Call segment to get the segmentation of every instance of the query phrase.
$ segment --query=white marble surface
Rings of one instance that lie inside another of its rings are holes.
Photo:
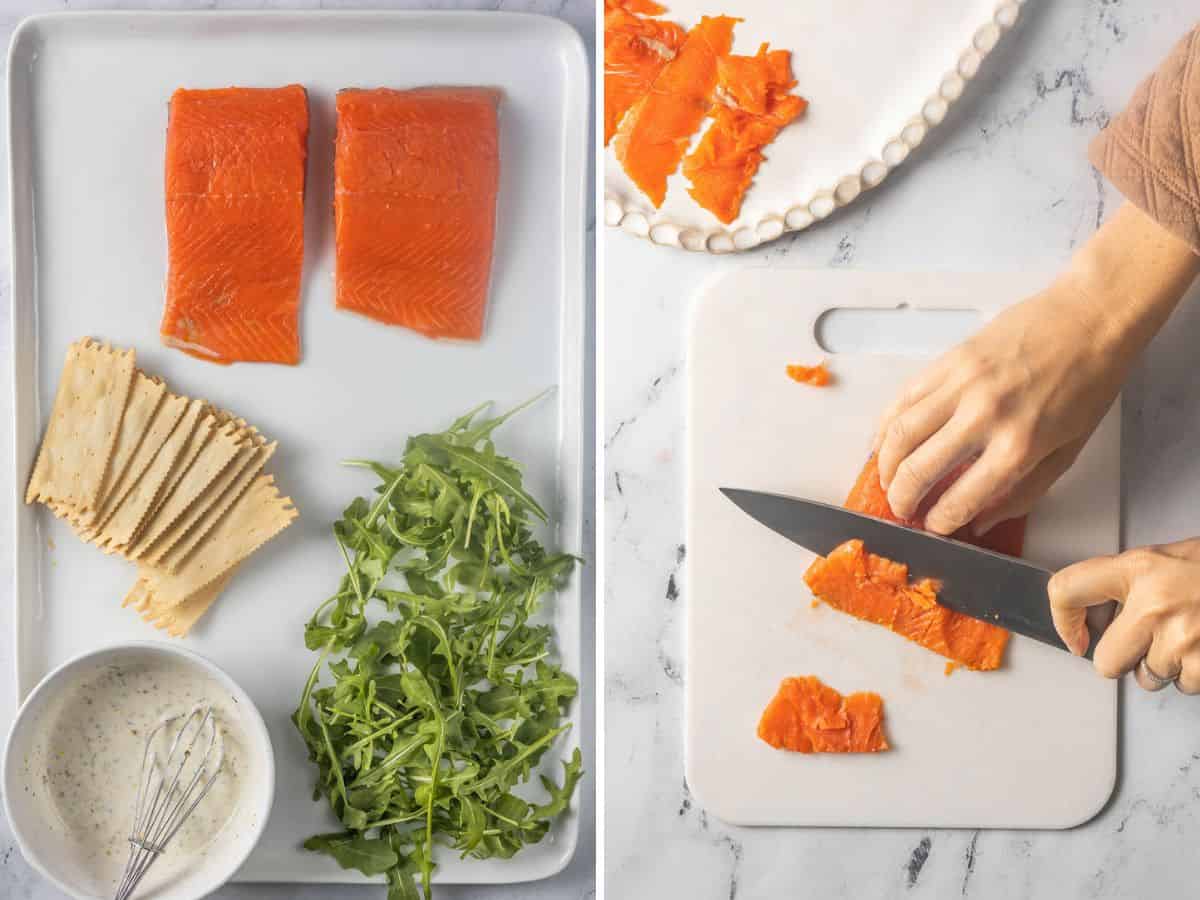
[[[595,5],[593,0],[378,0],[265,0],[261,2],[229,2],[222,0],[152,0],[148,3],[32,0],[0,0],[0,39],[6,49],[12,31],[26,15],[51,11],[113,8],[212,9],[317,8],[440,9],[477,8],[532,12],[556,16],[572,24],[583,36],[591,59],[595,53]],[[569,867],[557,877],[541,882],[498,887],[442,886],[434,891],[439,900],[579,900],[595,896],[594,780],[590,773],[581,785],[582,823],[579,848]],[[11,490],[0,491],[0,735],[6,736],[14,711],[11,580]],[[7,224],[0,229],[0,374],[0,471],[11,471],[11,352],[9,238]],[[212,896],[218,900],[383,900],[384,888],[371,887],[246,884],[228,886]],[[0,898],[7,900],[52,900],[63,895],[39,878],[25,863],[0,812]],[[581,681],[585,714],[594,708],[594,646],[586,639]],[[588,723],[583,730],[584,759],[595,761],[595,729]],[[584,557],[594,558],[593,518],[586,518]],[[591,620],[595,602],[590,580],[584,592],[584,622]],[[7,160],[5,156],[0,184],[0,207],[7,217]],[[585,509],[593,508],[591,469],[585,475]],[[7,88],[0,83],[0,107],[7,122]],[[595,217],[589,213],[589,245]],[[594,260],[589,257],[589,285]],[[595,297],[589,288],[589,304]]]
[[[605,460],[605,890],[607,897],[706,900],[790,898],[1115,898],[1195,896],[1200,872],[1200,702],[1169,690],[1153,696],[1123,684],[1120,779],[1112,801],[1093,822],[1069,832],[733,829],[710,817],[691,800],[683,777],[683,623],[689,590],[679,575],[683,558],[684,332],[689,297],[707,275],[742,265],[849,266],[885,270],[979,270],[1058,266],[1119,201],[1086,163],[1085,145],[1197,16],[1193,0],[1030,0],[1019,28],[989,60],[985,72],[938,133],[884,186],[823,225],[739,258],[713,258],[665,249],[607,228],[602,262],[605,278],[601,333]],[[1200,436],[1200,398],[1194,360],[1200,333],[1200,291],[1193,291],[1127,385],[1123,432],[1126,546],[1200,534],[1200,475],[1194,448]]]

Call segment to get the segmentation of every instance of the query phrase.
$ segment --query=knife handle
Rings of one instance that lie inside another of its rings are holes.
[[[1092,662],[1094,656],[1094,651],[1100,639],[1111,623],[1117,611],[1117,604],[1114,600],[1109,602],[1089,608],[1086,620],[1089,636],[1089,644],[1082,657]]]

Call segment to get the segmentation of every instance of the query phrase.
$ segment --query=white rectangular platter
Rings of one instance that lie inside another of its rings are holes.
[[[13,269],[16,540],[17,686],[22,699],[48,669],[79,652],[111,642],[162,636],[118,604],[134,578],[130,565],[80,542],[47,512],[20,501],[67,345],[85,334],[137,349],[138,363],[184,393],[205,398],[245,417],[281,444],[271,468],[302,514],[296,524],[244,565],[228,591],[186,644],[226,668],[255,699],[269,725],[277,759],[276,804],[265,836],[239,874],[241,880],[335,882],[359,879],[299,845],[306,836],[337,827],[323,802],[311,802],[313,771],[288,719],[315,658],[303,646],[303,624],[344,570],[329,529],[347,502],[373,488],[370,477],[338,465],[346,457],[398,460],[408,434],[445,428],[458,414],[488,399],[505,409],[555,384],[558,391],[497,433],[498,448],[527,464],[527,486],[553,512],[555,545],[578,553],[583,528],[584,244],[590,74],[578,34],[553,18],[501,13],[120,13],[55,14],[26,21],[14,36],[9,59]],[[412,87],[431,84],[491,85],[501,88],[501,180],[492,291],[484,340],[478,345],[437,342],[333,309],[332,177],[335,91],[345,87]],[[303,361],[298,367],[252,364],[218,367],[161,346],[158,336],[165,272],[163,160],[168,98],[177,87],[276,86],[296,82],[308,88],[311,118],[305,225],[306,253],[301,318]],[[573,812],[543,841],[508,861],[463,861],[443,853],[436,878],[443,882],[506,882],[543,878],[563,868],[573,852],[579,825]],[[564,667],[581,676],[580,575],[550,603]],[[574,736],[546,757],[548,771],[577,743]]]
[[[1095,815],[1112,792],[1116,771],[1117,685],[1099,677],[1086,662],[1027,638],[1013,636],[1000,671],[957,671],[946,678],[944,659],[879,627],[812,603],[802,576],[814,556],[752,520],[717,491],[722,486],[764,490],[841,504],[866,459],[875,421],[904,382],[924,364],[916,354],[847,351],[829,357],[835,383],[821,390],[792,382],[784,373],[787,363],[814,364],[826,355],[813,334],[822,313],[831,308],[976,310],[983,321],[1045,283],[1031,274],[904,274],[776,268],[740,270],[709,283],[695,304],[688,354],[687,775],[690,788],[713,815],[743,825],[1053,828],[1071,827]],[[1029,520],[1025,556],[1050,568],[1119,549],[1119,409],[1113,408],[1070,471],[1039,504]],[[757,720],[784,677],[812,674],[844,693],[873,690],[883,696],[890,752],[866,755],[806,755],[775,750],[756,737]]]

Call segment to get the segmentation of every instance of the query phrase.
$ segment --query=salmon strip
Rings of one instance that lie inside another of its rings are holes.
[[[604,28],[604,144],[608,145],[626,113],[647,94],[660,72],[676,55],[686,36],[686,31],[679,24],[643,17],[657,15],[665,10],[656,4],[606,1]]]
[[[668,177],[677,170],[692,137],[700,128],[710,108],[717,83],[717,60],[731,50],[733,28],[740,19],[724,16],[704,17],[688,34],[677,54],[659,73],[649,92],[625,114],[614,140],[615,151],[627,174],[657,207],[661,206],[666,194]]]
[[[813,676],[787,678],[782,681],[777,693],[762,714],[757,731],[758,737],[775,748],[804,753],[857,753],[886,751],[890,747],[883,732],[883,702],[878,694],[866,692],[854,693],[845,697]]]
[[[304,247],[303,220],[308,113],[306,91],[293,85],[277,89],[235,88],[212,90],[177,90],[170,100],[166,155],[166,209],[169,261],[165,309],[160,329],[162,342],[197,357],[222,364],[239,361],[296,364],[300,358],[298,315]]]
[[[432,338],[481,339],[487,307],[499,180],[498,91],[487,87],[349,90],[338,93],[335,174],[336,306],[386,323],[408,327]]]
[[[805,580],[815,596],[834,608],[860,619],[881,625],[906,638],[953,661],[977,670],[991,670],[999,667],[1009,638],[1008,632],[998,626],[957,613],[937,603],[938,584],[928,578],[910,583],[908,566],[868,552],[862,541],[855,539],[840,545],[826,557],[816,559],[805,574]]]
[[[948,609],[937,603],[938,584],[928,579],[910,584],[907,566],[867,552],[862,541],[854,540],[842,544],[826,557],[816,559],[805,574],[805,580],[815,596],[836,609],[887,628],[953,661],[975,670],[991,670],[1000,667],[1010,634],[1000,627]],[[849,509],[912,527],[922,527],[925,512],[966,468],[962,466],[941,482],[924,501],[917,521],[903,521],[894,515],[880,482],[876,458],[872,455],[857,479],[844,506]],[[1019,519],[1001,524],[980,539],[965,530],[954,537],[1008,555],[1019,556],[1023,544],[1025,519]]]
[[[808,104],[803,97],[788,93],[796,83],[791,74],[791,53],[785,50],[769,51],[765,42],[755,56],[724,56],[717,60],[716,102],[712,110],[713,121],[696,148],[683,162],[683,174],[691,181],[690,196],[725,224],[732,223],[739,214],[744,196],[765,157],[762,149],[775,140],[781,130],[803,114]]]

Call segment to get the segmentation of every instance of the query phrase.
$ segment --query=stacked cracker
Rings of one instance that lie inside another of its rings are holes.
[[[138,564],[138,579],[123,603],[139,612],[145,620],[174,636],[184,636],[227,586],[238,564],[290,524],[297,514],[289,498],[282,496],[263,467],[277,449],[247,423],[200,400],[173,394],[161,380],[137,370],[133,350],[121,351],[86,338],[70,346],[50,418],[26,493],[26,503],[41,502],[70,524],[81,538]]]

